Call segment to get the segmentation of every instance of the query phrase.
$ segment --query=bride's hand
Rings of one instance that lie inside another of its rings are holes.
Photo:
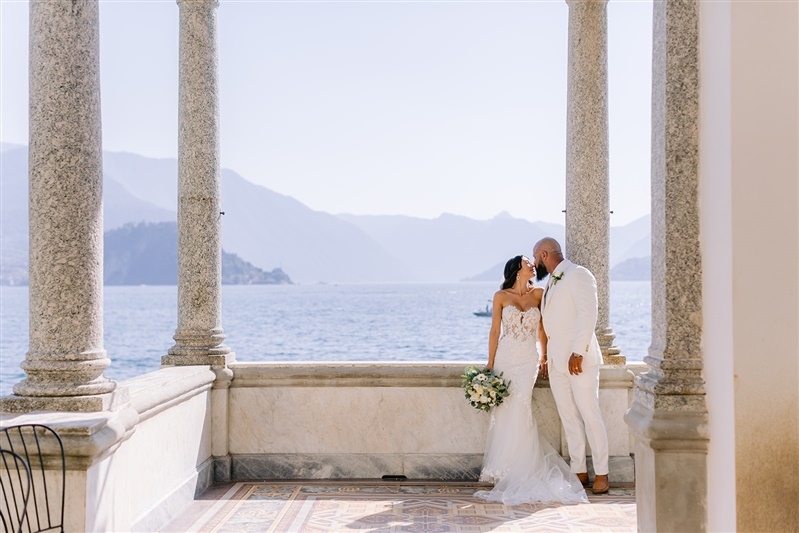
[[[539,362],[539,376],[544,379],[548,379],[548,365],[547,360],[543,360]]]

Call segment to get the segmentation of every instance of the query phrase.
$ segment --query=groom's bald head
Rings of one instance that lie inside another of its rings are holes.
[[[538,279],[542,279],[547,272],[552,272],[564,258],[560,244],[556,239],[549,237],[545,237],[537,242],[533,249],[533,256]]]
[[[545,237],[537,242],[534,247],[533,252],[535,256],[537,251],[560,254],[562,258],[562,250],[560,245],[556,239],[549,237]]]

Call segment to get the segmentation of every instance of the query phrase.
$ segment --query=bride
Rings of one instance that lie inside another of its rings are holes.
[[[529,283],[535,272],[534,266],[526,256],[516,256],[507,262],[504,272],[505,281],[493,297],[492,323],[489,338],[489,353],[487,369],[504,373],[503,378],[510,380],[509,395],[502,404],[492,410],[480,481],[494,483],[493,489],[475,492],[476,497],[511,505],[529,502],[546,502],[579,503],[588,501],[581,483],[565,462],[549,443],[539,435],[537,424],[532,412],[532,390],[538,374],[539,358],[536,343],[537,337],[544,353],[540,363],[545,366],[547,340],[541,321],[540,307],[543,293],[542,288],[530,288]]]

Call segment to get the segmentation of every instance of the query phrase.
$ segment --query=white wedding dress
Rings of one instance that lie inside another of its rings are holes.
[[[529,502],[559,502],[568,504],[587,502],[587,496],[580,482],[557,452],[539,433],[536,421],[532,413],[532,391],[538,372],[537,330],[541,316],[538,307],[523,311],[509,304],[502,311],[502,332],[495,357],[494,372],[504,372],[504,379],[510,380],[509,393],[501,405],[492,409],[480,481],[494,483],[494,489],[475,492],[476,497],[511,505]]]

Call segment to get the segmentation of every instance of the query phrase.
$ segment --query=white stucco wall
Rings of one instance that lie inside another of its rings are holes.
[[[211,484],[212,478],[211,443],[211,388],[216,375],[207,367],[171,367],[118,383],[117,391],[122,399],[114,411],[92,412],[61,412],[43,411],[20,414],[0,413],[0,423],[4,426],[27,424],[45,424],[56,430],[63,442],[67,469],[65,500],[65,531],[157,531]],[[48,481],[56,491],[59,475],[48,470]],[[48,444],[50,453],[58,449]]]
[[[211,480],[211,431],[210,387],[215,375],[205,367],[181,367],[164,369],[121,382],[120,386],[130,390],[130,404],[119,416],[137,416],[137,421],[130,436],[111,455],[92,465],[85,475],[85,531],[156,531],[172,518],[194,499],[196,490],[203,492]]]
[[[124,442],[112,459],[116,461],[123,460],[128,474],[118,490],[124,491],[124,507],[128,513],[127,528],[136,531],[155,531],[173,517],[186,505],[193,500],[197,491],[202,492],[212,481],[211,442],[212,429],[211,412],[211,384],[215,376],[207,367],[171,367],[120,383],[131,390],[131,405],[139,414],[140,419],[131,438]]]
[[[203,491],[211,480],[211,424],[210,391],[205,391],[140,424],[123,451],[130,455],[126,462],[130,472],[125,485],[127,504],[131,512],[131,523],[138,531],[150,531],[171,519],[186,505],[194,499],[197,484]]]
[[[735,501],[735,440],[732,319],[733,300],[732,287],[732,227],[730,167],[730,4],[725,2],[701,2],[700,8],[700,235],[703,276],[703,351],[710,433],[707,468],[708,484],[707,531],[734,531],[736,522]]]
[[[799,241],[799,6],[796,2],[751,2],[701,3],[702,50],[701,209],[705,301],[704,316],[705,369],[711,425],[711,439],[708,461],[708,531],[748,530],[773,531],[799,530],[799,481],[795,474],[799,467]],[[730,489],[733,474],[735,494]]]

